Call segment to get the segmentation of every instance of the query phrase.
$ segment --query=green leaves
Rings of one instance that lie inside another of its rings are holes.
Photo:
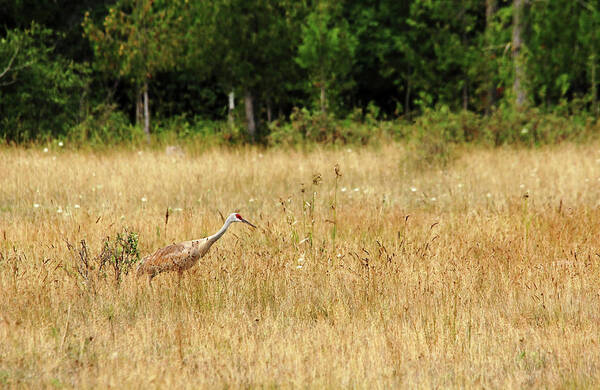
[[[339,118],[363,110],[372,102],[381,108],[381,117],[401,117],[412,120],[429,107],[446,106],[454,112],[463,108],[486,114],[511,101],[515,67],[512,39],[514,11],[511,0],[344,0],[337,2],[330,0],[301,1],[291,0],[133,0],[37,2],[7,1],[4,29],[0,33],[0,136],[13,141],[68,134],[104,107],[111,106],[121,129],[127,128],[133,117],[141,124],[142,112],[156,110],[156,123],[166,123],[170,116],[220,120],[230,113],[233,124],[242,113],[228,111],[226,93],[253,98],[259,137],[270,131],[267,122],[280,118],[289,119],[294,107],[317,106]],[[549,111],[598,113],[598,51],[600,47],[600,13],[597,1],[554,0],[550,1],[524,1],[519,68],[524,70],[522,84],[531,104]],[[99,118],[102,133],[119,130]],[[151,97],[142,101],[141,97],[147,88]],[[143,101],[147,101],[150,108],[145,111]]]
[[[181,1],[125,0],[121,0],[114,6],[110,8],[100,27],[92,21],[89,13],[85,14],[82,25],[96,56],[95,67],[101,71],[108,73],[116,72],[120,75],[130,79],[136,84],[141,85],[145,79],[150,79],[159,71],[170,69],[175,66],[182,45],[180,31],[186,7]]]
[[[322,110],[324,110],[323,101],[324,90],[330,88],[334,82],[341,83],[341,87],[349,85],[344,82],[355,60],[354,55],[358,42],[355,36],[351,34],[348,22],[340,17],[341,8],[326,2],[320,2],[310,13],[302,27],[301,42],[299,46],[296,61],[301,67],[308,70],[314,86],[321,90]]]
[[[80,104],[88,84],[89,71],[85,65],[72,62],[54,53],[54,49],[49,42],[55,39],[56,35],[52,30],[33,24],[24,30],[9,30],[0,45],[0,138],[22,142],[52,136],[54,137],[65,134],[70,127],[75,125],[80,117]]]

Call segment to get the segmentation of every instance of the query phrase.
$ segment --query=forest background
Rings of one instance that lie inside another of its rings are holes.
[[[418,140],[432,147],[430,154],[445,153],[439,143],[480,141],[494,145],[509,143],[539,144],[586,138],[596,133],[598,112],[598,62],[600,2],[587,0],[416,0],[320,1],[230,0],[202,1],[172,0],[62,1],[2,0],[0,7],[0,138],[5,144],[68,142],[72,145],[104,146],[125,143],[198,141],[204,144],[235,144],[251,142],[294,145],[306,142],[367,143],[387,137]]]

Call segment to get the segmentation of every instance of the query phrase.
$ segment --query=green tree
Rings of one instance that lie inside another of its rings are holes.
[[[101,26],[97,26],[90,17],[89,13],[86,13],[83,23],[84,30],[92,45],[95,55],[95,66],[102,72],[126,77],[136,86],[136,120],[139,124],[143,115],[144,128],[148,141],[150,140],[150,109],[148,91],[150,82],[157,72],[172,69],[181,55],[182,16],[185,12],[185,5],[179,1],[155,0],[120,0],[110,9]]]
[[[86,98],[86,90],[88,83],[88,72],[85,66],[76,64],[55,53],[52,43],[56,40],[56,34],[51,30],[35,24],[24,30],[16,29],[7,31],[5,36],[0,39],[0,137],[17,142],[27,141],[49,136],[65,135],[69,128],[79,121],[82,106]]]
[[[524,59],[523,47],[523,33],[525,22],[524,14],[525,0],[513,0],[512,8],[513,12],[512,41],[511,40],[514,68],[513,91],[515,98],[515,106],[518,108],[522,108],[526,102],[526,91],[525,87],[526,71],[525,69],[526,63]]]
[[[497,0],[486,0],[485,31],[481,45],[483,49],[483,67],[484,79],[482,82],[483,87],[485,90],[485,110],[486,114],[490,114],[492,106],[495,104],[497,97],[495,84],[494,80],[495,66],[493,47],[494,42],[493,37],[493,27],[498,6]]]
[[[357,35],[360,39],[358,59],[362,63],[372,52],[378,60],[376,64],[369,66],[381,74],[384,79],[388,80],[387,85],[395,85],[398,105],[396,112],[403,112],[410,118],[413,103],[424,108],[440,103],[455,108],[479,107],[473,103],[474,97],[484,76],[481,64],[481,38],[485,29],[483,16],[485,11],[484,3],[474,0],[460,1],[456,0],[442,1],[414,0],[410,2],[403,2],[382,0],[371,2],[370,8],[366,8],[363,2],[358,2],[354,14],[359,16]]]
[[[257,97],[266,101],[268,114],[271,109],[271,105],[283,97],[290,79],[295,73],[292,53],[297,41],[294,30],[298,24],[297,18],[302,12],[303,4],[292,0],[218,0],[208,4],[198,3],[209,12],[208,24],[203,28],[211,35],[206,41],[210,49],[212,61],[219,84],[227,91],[240,91],[244,98],[246,122],[249,139],[255,140],[257,134],[256,107]]]
[[[599,114],[598,99],[598,77],[597,73],[598,61],[598,54],[597,52],[600,47],[600,11],[597,3],[582,0],[578,3],[583,9],[580,15],[577,34],[578,40],[584,51],[583,56],[586,61],[586,73],[590,87],[589,92],[591,106],[591,110],[597,118]]]
[[[264,66],[259,69],[260,77],[258,88],[258,96],[266,107],[267,121],[271,121],[273,117],[273,108],[277,107],[281,111],[281,106],[289,102],[289,93],[299,89],[298,82],[303,75],[299,66],[294,59],[300,40],[300,27],[306,13],[307,7],[300,1],[279,1],[276,13],[272,17],[266,30],[261,35],[261,39],[269,43],[264,45],[261,55]]]
[[[312,84],[320,91],[320,110],[325,113],[327,109],[327,92],[332,89],[334,83],[341,83],[342,87],[347,87],[348,83],[347,77],[355,60],[355,52],[358,42],[355,36],[351,34],[348,22],[341,17],[342,4],[338,3],[321,1],[316,4],[314,9],[308,16],[305,23],[302,27],[301,41],[296,59],[299,65],[308,70]]]

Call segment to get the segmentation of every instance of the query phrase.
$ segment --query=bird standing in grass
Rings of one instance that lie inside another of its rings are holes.
[[[231,213],[225,221],[223,226],[218,232],[211,236],[205,238],[177,243],[166,246],[143,258],[137,268],[137,277],[147,273],[149,284],[154,277],[160,273],[169,271],[177,271],[180,279],[183,272],[193,266],[202,257],[207,253],[210,248],[226,231],[231,224],[235,222],[240,222],[245,223],[255,228],[257,227],[246,220],[239,213]]]

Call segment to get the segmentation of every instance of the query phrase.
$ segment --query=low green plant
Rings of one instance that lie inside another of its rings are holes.
[[[361,144],[365,145],[374,142],[382,133],[381,122],[376,120],[373,112],[369,111],[365,117],[361,109],[356,109],[343,119],[338,119],[332,114],[319,111],[313,112],[305,108],[294,108],[288,123],[274,122],[269,125],[269,134],[267,138],[268,144],[288,146],[303,145],[312,143],[327,144]]]
[[[80,123],[70,129],[67,134],[68,140],[80,146],[87,145],[98,148],[105,146],[112,146],[120,144],[138,144],[144,141],[144,137],[143,130],[139,127],[132,125],[126,115],[122,112],[117,110],[115,104],[100,104],[93,109],[91,113],[84,118]]]
[[[134,265],[140,260],[139,246],[139,237],[137,233],[128,231],[126,229],[116,235],[114,239],[109,236],[105,239],[101,253],[98,257],[101,271],[106,266],[112,267],[115,283],[118,287],[122,279],[122,275],[127,275]]]
[[[190,149],[201,149],[212,146],[236,145],[241,144],[249,140],[245,136],[245,132],[242,124],[234,123],[232,124],[225,121],[217,121],[205,120],[198,117],[188,118],[184,115],[180,115],[169,118],[156,121],[153,133],[153,141],[159,144],[170,144],[185,143]]]
[[[598,120],[572,104],[550,112],[537,108],[518,110],[508,104],[502,104],[486,116],[466,110],[455,112],[443,104],[431,109],[423,108],[423,113],[412,121],[401,119],[383,119],[377,106],[369,104],[366,110],[356,109],[341,119],[330,113],[294,108],[287,122],[279,119],[266,124],[261,133],[261,139],[267,146],[300,147],[305,148],[314,145],[376,145],[392,140],[408,143],[413,150],[414,161],[421,167],[446,165],[456,157],[457,146],[468,143],[477,143],[490,146],[515,145],[530,147],[558,143],[569,140],[579,142],[588,140],[599,131]],[[168,145],[185,144],[188,152],[201,152],[213,146],[233,146],[242,145],[250,142],[243,121],[232,122],[207,120],[197,117],[190,118],[181,115],[168,118],[159,118],[153,121],[152,136],[152,145],[159,148]],[[78,124],[68,130],[65,136],[53,137],[60,140],[65,139],[77,147],[89,146],[95,148],[118,145],[142,145],[146,143],[142,129],[130,123],[130,118],[111,104],[103,104],[96,107]]]
[[[528,146],[537,146],[545,144],[556,144],[567,140],[580,141],[587,139],[597,131],[598,127],[597,121],[593,117],[580,114],[566,116],[553,112],[544,112],[536,107],[521,111],[506,107],[501,107],[492,113],[491,117],[484,119],[482,127],[484,131],[483,138],[488,142],[497,146],[507,144],[520,144]]]

